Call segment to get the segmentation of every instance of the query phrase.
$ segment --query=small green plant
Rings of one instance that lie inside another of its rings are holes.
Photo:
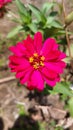
[[[62,22],[58,20],[58,11],[55,11],[51,9],[56,6],[57,6],[57,3],[56,2],[52,2],[44,3],[44,4],[41,9],[40,9],[35,6],[31,4],[28,4],[27,8],[20,0],[16,0],[16,4],[18,8],[18,11],[20,18],[15,20],[21,25],[19,25],[15,28],[8,34],[8,38],[10,38],[14,36],[16,34],[20,32],[25,32],[23,33],[27,32],[26,33],[25,35],[29,34],[33,35],[35,32],[40,31],[43,33],[45,40],[48,37],[58,37],[60,35],[65,35],[65,31],[62,23],[60,23]]]
[[[19,104],[18,106],[17,104],[18,112],[19,110],[19,115],[26,115],[25,109],[24,106]]]
[[[54,129],[56,130],[64,130],[63,127],[59,126]]]

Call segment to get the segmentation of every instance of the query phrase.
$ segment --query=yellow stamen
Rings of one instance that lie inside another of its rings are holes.
[[[44,58],[46,57],[42,56],[41,55],[40,60],[44,61],[46,59]]]
[[[34,66],[33,64],[34,69],[38,69],[40,67],[38,66],[34,64]]]
[[[44,66],[44,64],[41,60],[40,62],[40,66]]]
[[[34,60],[34,58],[32,57],[31,58],[30,56],[29,61],[31,64]]]
[[[35,56],[33,57],[38,57],[38,54],[36,53],[32,54]]]
[[[39,69],[39,68],[44,66],[44,62],[45,58],[44,56],[39,56],[38,53],[34,53],[33,56],[32,55],[29,59],[29,63],[30,62],[34,69]]]
[[[39,68],[39,63],[37,62],[35,62],[33,66],[36,70],[37,69]]]

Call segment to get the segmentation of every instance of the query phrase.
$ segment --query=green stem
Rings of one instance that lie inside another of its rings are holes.
[[[70,46],[70,42],[68,34],[67,28],[66,26],[65,30],[67,43],[69,54],[70,59],[71,57],[71,53]],[[65,23],[66,14],[64,2],[64,0],[62,0],[63,11],[64,17],[64,21]]]

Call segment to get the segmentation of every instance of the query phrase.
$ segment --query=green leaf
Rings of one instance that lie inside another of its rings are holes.
[[[46,19],[44,15],[38,8],[31,4],[28,5],[29,8],[33,13],[36,17],[39,22],[41,21],[44,22],[46,21]]]
[[[66,31],[61,28],[62,29],[58,28],[59,29],[54,35],[54,36],[58,36],[62,35],[65,36],[66,35]],[[72,32],[67,32],[69,36],[70,35],[73,34]],[[65,43],[66,43],[66,42],[65,41]],[[61,42],[61,44],[62,44],[62,43]]]
[[[58,15],[58,12],[56,11],[52,11],[49,15],[49,16],[54,17]]]
[[[52,28],[53,27],[63,29],[63,27],[59,21],[55,20],[51,23]]]
[[[53,88],[53,92],[54,92],[68,96],[73,96],[73,94],[69,87],[69,86],[70,85],[65,82],[61,83],[57,83],[57,85]]]
[[[31,19],[30,11],[28,10],[27,9],[24,5],[20,0],[16,0],[16,2],[18,9],[20,17],[21,17],[22,23],[30,23]]]
[[[52,24],[53,20],[54,22],[54,17],[49,17],[51,16],[47,17],[47,20],[45,25],[44,28],[48,27],[51,28]]]
[[[16,4],[18,8],[19,12],[25,15],[29,15],[28,14],[27,10],[23,3],[19,0],[16,0]]]
[[[39,128],[39,130],[45,130],[46,124],[45,122],[41,123],[42,122],[38,122]]]
[[[54,36],[58,31],[59,29],[52,27],[50,28],[49,26],[45,28],[44,31],[44,35],[45,39],[49,37],[54,37]],[[50,26],[51,26],[51,25],[50,24]]]
[[[62,26],[56,19],[55,21],[55,17],[56,13],[55,15],[56,12],[51,12],[49,16],[47,16],[47,20],[45,26],[46,27],[51,27],[49,28],[53,27],[58,28],[62,28]]]
[[[45,14],[56,4],[52,2],[48,2],[44,4],[42,8],[42,12]]]
[[[29,29],[34,33],[38,31],[36,24],[32,23],[30,24],[28,24]]]
[[[73,97],[69,99],[71,100],[68,101],[68,105],[69,111],[71,116],[73,117]]]
[[[19,115],[26,115],[26,113],[23,105],[19,104],[18,103],[17,107],[19,110]]]
[[[26,24],[30,23],[30,19],[28,17],[21,13],[20,15],[21,19],[23,25]]]
[[[7,36],[7,38],[10,38],[19,33],[23,28],[22,26],[18,26],[12,30]]]

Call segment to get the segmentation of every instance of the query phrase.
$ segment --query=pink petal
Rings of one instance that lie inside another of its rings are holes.
[[[56,85],[56,81],[54,80],[52,80],[45,78],[46,83],[52,87],[54,87]]]
[[[16,46],[18,49],[19,50],[21,51],[19,52],[25,53],[26,48],[25,48],[23,43],[22,42],[18,42]]]
[[[25,54],[26,49],[23,44],[22,42],[18,42],[16,46],[12,46],[8,49],[11,51],[16,55],[19,56],[21,56]]]
[[[20,78],[21,85],[22,83],[23,85],[26,81],[27,83],[30,77],[31,72],[32,74],[33,69],[28,70],[30,69],[27,70],[29,71],[26,71],[24,75],[22,75],[24,76]]]
[[[25,67],[25,65],[28,66],[29,65],[29,61],[23,57],[18,57],[14,55],[10,56],[9,55],[9,60],[13,63],[11,64],[18,65],[23,64]]]
[[[23,71],[28,68],[31,67],[30,64],[21,64],[17,66],[16,67],[16,71],[22,71],[23,69]]]
[[[9,66],[10,68],[15,68],[13,69],[17,72],[18,71],[22,71],[23,69],[23,71],[28,68],[32,66],[30,65],[29,61],[24,58],[20,57],[22,58],[19,58],[15,56],[10,56],[10,62]],[[13,66],[14,66],[15,67],[13,67]]]
[[[45,66],[49,69],[53,71],[55,72],[53,73],[62,73],[64,68],[65,68],[66,64],[65,63],[60,61],[61,62],[45,62]]]
[[[7,4],[8,3],[12,1],[13,0],[0,0],[0,8],[1,8]]]
[[[32,70],[31,66],[22,71],[18,71],[16,75],[16,78],[21,78],[22,76],[22,78],[26,76],[24,75]]]
[[[45,78],[46,76],[47,78],[52,80],[56,78],[57,77],[57,73],[53,70],[45,66],[45,67],[42,68],[41,72]]]
[[[66,66],[66,63],[63,61],[59,61],[60,66],[63,68],[67,67]]]
[[[16,46],[12,46],[8,49],[15,54],[17,56],[22,56],[23,55],[20,51]]]
[[[41,54],[45,56],[51,51],[56,50],[57,50],[58,46],[58,45],[55,40],[56,39],[50,38],[48,38],[44,43],[43,47],[41,51]]]
[[[38,54],[39,53],[42,47],[42,34],[39,32],[37,32],[34,36],[34,44],[35,50]]]
[[[34,89],[39,89],[37,90],[42,91],[44,88],[44,79],[43,81],[41,73],[37,70],[33,72],[28,82],[28,88],[31,89],[31,88]],[[34,79],[34,77],[35,77],[35,78]]]
[[[10,61],[9,66],[11,68],[11,72],[16,72],[16,67],[17,66],[13,65]]]
[[[56,51],[50,51],[46,56],[45,61],[51,61],[56,62],[57,59],[59,59],[60,55],[61,54],[59,50],[54,50]]]
[[[16,78],[20,78],[26,75],[24,74],[26,73],[28,69],[24,71],[18,71],[16,74]]]
[[[30,36],[29,34],[26,40],[23,40],[23,43],[26,49],[26,53],[30,56],[33,55],[34,51],[34,44],[33,40]]]
[[[62,52],[61,51],[59,58],[59,59],[63,59],[66,58],[66,54]]]
[[[50,80],[50,79],[44,77],[45,80],[47,84],[51,86],[52,87],[54,87],[56,84],[56,82],[60,82],[60,79],[59,74],[54,80]]]

